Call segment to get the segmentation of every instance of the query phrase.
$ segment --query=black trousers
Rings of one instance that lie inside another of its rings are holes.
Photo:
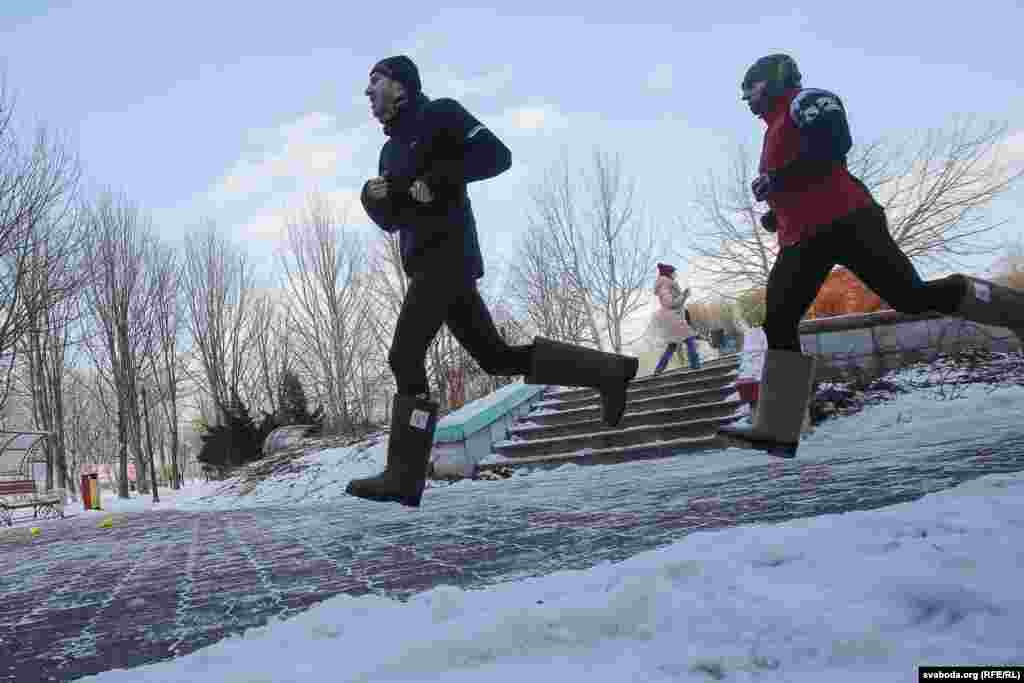
[[[429,389],[425,360],[428,349],[439,331],[442,324],[446,324],[459,343],[470,353],[484,371],[491,375],[527,375],[530,369],[532,345],[510,346],[500,335],[474,281],[461,278],[431,278],[421,277],[412,279],[399,315],[388,360],[395,377],[398,393],[410,395],[428,393]]]
[[[838,264],[847,267],[880,297],[898,311],[913,314],[933,311],[946,314],[955,313],[964,294],[964,282],[958,278],[947,278],[926,282],[922,280],[907,256],[899,248],[889,232],[884,210],[879,206],[856,211],[818,230],[816,234],[795,245],[782,248],[769,276],[767,291],[765,330],[769,349],[800,351],[799,322],[810,306],[833,267]]]

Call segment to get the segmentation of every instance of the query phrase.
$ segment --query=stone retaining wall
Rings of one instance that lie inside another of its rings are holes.
[[[801,342],[804,351],[818,356],[818,380],[836,379],[853,370],[874,374],[880,374],[918,360],[926,360],[940,352],[952,352],[965,347],[978,346],[994,351],[1013,351],[1021,349],[1021,342],[1009,329],[972,323],[959,318],[942,316],[938,314],[910,315],[888,310],[870,314],[837,316],[803,321],[800,326]]]

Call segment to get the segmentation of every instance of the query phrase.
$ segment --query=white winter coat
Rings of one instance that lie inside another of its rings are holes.
[[[658,344],[679,343],[686,339],[695,335],[690,325],[685,322],[685,303],[690,293],[684,294],[677,282],[672,278],[665,276],[659,276],[656,281],[654,292],[658,299],[659,307],[652,317],[649,330]]]

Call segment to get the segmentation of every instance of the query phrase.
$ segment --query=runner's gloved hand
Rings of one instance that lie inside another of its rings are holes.
[[[395,175],[389,172],[385,172],[383,177],[385,178],[388,184],[388,195],[394,198],[410,195],[413,179],[408,177]]]
[[[387,178],[378,176],[368,180],[364,186],[364,190],[367,196],[372,200],[379,201],[385,198],[388,193],[388,182]]]
[[[415,200],[421,203],[428,203],[433,201],[434,196],[427,184],[421,179],[417,179],[413,183],[410,189],[410,193]]]
[[[764,201],[770,193],[777,189],[774,177],[770,174],[763,173],[758,178],[753,181],[751,186],[754,196],[757,201]]]

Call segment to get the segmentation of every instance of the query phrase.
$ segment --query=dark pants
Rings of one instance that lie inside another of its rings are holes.
[[[444,323],[458,341],[473,357],[484,371],[491,375],[524,375],[529,373],[531,346],[509,346],[497,331],[490,314],[478,291],[475,281],[416,278],[411,281],[399,315],[388,360],[395,377],[398,392],[402,394],[417,395],[429,392],[425,361],[428,348]]]
[[[799,322],[812,303],[833,267],[838,264],[847,267],[881,298],[898,311],[913,314],[935,311],[946,314],[955,313],[964,294],[962,280],[948,278],[927,282],[922,280],[907,256],[900,250],[890,234],[884,212],[879,206],[856,211],[818,230],[816,234],[794,245],[781,249],[770,274],[767,287],[766,318],[764,326],[769,349],[800,351]]]

